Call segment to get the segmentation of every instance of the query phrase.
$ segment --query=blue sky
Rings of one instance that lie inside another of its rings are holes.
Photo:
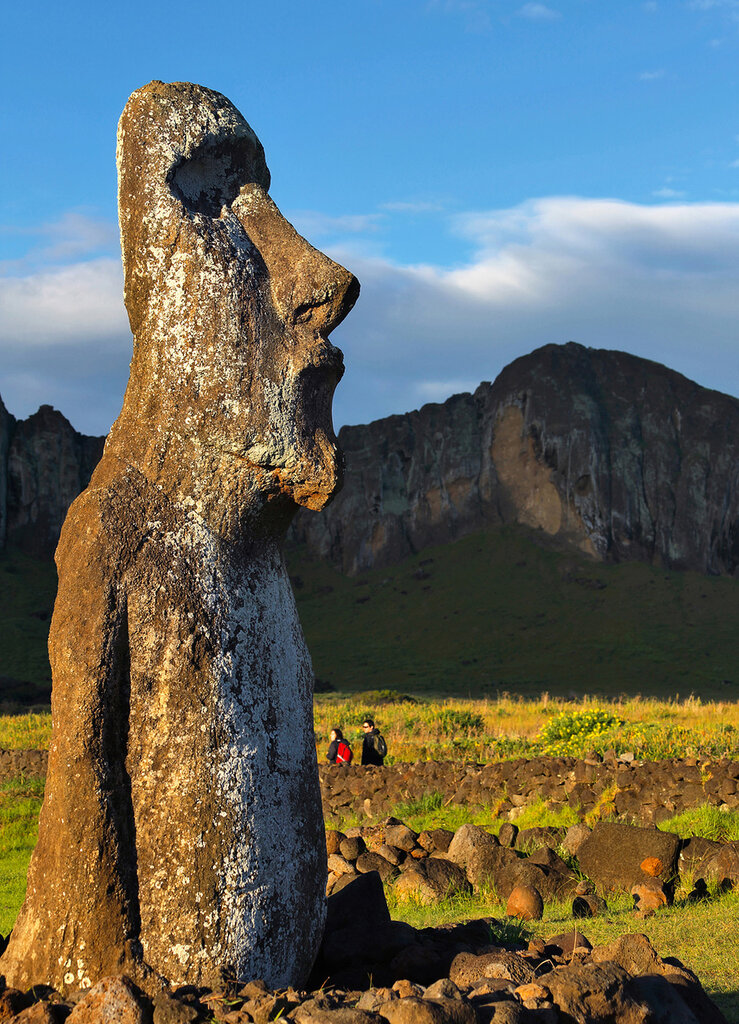
[[[152,78],[197,81],[222,91],[238,106],[264,143],[277,204],[310,240],[352,268],[364,286],[357,308],[333,336],[345,351],[347,371],[335,401],[337,425],[405,411],[494,377],[507,362],[541,344],[573,340],[596,347],[620,348],[666,363],[707,386],[739,393],[739,0],[550,0],[368,0],[221,4],[135,2],[109,7],[85,2],[15,6],[5,12],[0,58],[2,153],[0,169],[0,394],[11,412],[24,417],[44,401],[55,404],[84,432],[104,433],[121,407],[131,343],[122,303],[115,206],[115,127],[129,93]]]

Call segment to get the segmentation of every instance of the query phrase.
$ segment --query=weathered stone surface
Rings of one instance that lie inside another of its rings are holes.
[[[125,975],[104,978],[91,988],[89,992],[77,1004],[68,1018],[70,1024],[104,1024],[109,1021],[118,1024],[148,1024],[150,1013],[142,994]]]
[[[624,969],[613,963],[604,962],[600,964],[574,964],[558,968],[546,975],[546,983],[563,1019],[570,1021],[587,1021],[591,1024],[608,1024],[617,1020],[621,1024],[653,1024],[654,1018],[651,1008],[637,997],[632,996],[629,990],[630,976]]]
[[[520,954],[502,949],[477,955],[470,953],[461,953],[453,960],[449,976],[460,987],[467,986],[482,978],[491,978],[508,980],[518,985],[527,983],[533,980],[534,974],[531,964]]]
[[[533,886],[525,885],[516,885],[508,897],[506,907],[506,915],[526,921],[540,920],[543,915],[544,903],[540,891]]]
[[[657,830],[606,822],[597,824],[591,833],[579,847],[578,858],[580,869],[597,885],[605,891],[622,890],[629,891],[634,884],[646,878],[640,866],[646,858],[653,857],[661,862],[662,870],[659,877],[666,879],[671,877],[676,873],[680,839],[675,835]]]
[[[320,509],[340,484],[340,459],[331,424],[331,398],[342,371],[341,355],[326,339],[353,304],[359,289],[354,277],[308,245],[283,218],[268,196],[269,176],[261,145],[239,112],[220,94],[186,83],[151,83],[132,95],[121,118],[118,137],[119,197],[126,303],[135,340],[131,374],[122,409],[88,488],[69,510],[57,552],[60,585],[50,635],[54,728],[39,839],[29,873],[28,894],[0,968],[14,985],[45,982],[74,988],[122,971],[151,987],[159,975],[179,983],[216,981],[222,970],[279,984],[305,978],[318,948],[325,914],[326,861],[312,722],[312,673],[281,552],[282,537],[298,505]]]
[[[397,561],[432,544],[444,543],[491,524],[519,521],[602,558],[616,561],[639,560],[733,575],[739,565],[739,400],[701,387],[661,365],[621,352],[592,349],[570,343],[544,346],[508,365],[493,383],[404,415],[341,429],[340,442],[347,455],[347,483],[339,499],[318,517],[299,516],[290,535],[349,574]]]

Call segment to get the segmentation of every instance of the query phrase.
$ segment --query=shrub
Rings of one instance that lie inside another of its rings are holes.
[[[444,735],[453,736],[458,732],[479,733],[484,727],[484,720],[482,715],[468,710],[460,710],[444,707],[435,716],[438,732]]]
[[[557,756],[582,754],[584,746],[590,746],[607,732],[615,727],[623,726],[623,721],[604,709],[564,711],[546,721],[535,741],[540,745],[543,753]]]

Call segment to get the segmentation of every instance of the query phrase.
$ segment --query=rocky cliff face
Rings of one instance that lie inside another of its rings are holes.
[[[342,429],[339,439],[348,463],[344,489],[332,505],[317,516],[299,515],[290,535],[349,574],[394,562],[429,545],[446,542],[490,524],[519,521],[605,561],[640,560],[711,573],[739,574],[739,400],[703,388],[659,364],[620,352],[590,349],[571,343],[545,346],[507,366],[494,383],[405,415]]]
[[[701,387],[661,365],[625,353],[588,349],[572,343],[546,346],[508,365],[494,383],[410,413],[340,430],[340,443],[346,458],[345,486],[333,504],[319,514],[300,513],[289,535],[349,574],[394,562],[429,545],[447,542],[488,525],[520,521],[606,561],[646,560],[672,567],[736,575],[739,571],[739,400]],[[68,505],[87,483],[105,440],[78,434],[61,414],[46,406],[28,420],[17,422],[0,403],[0,547],[6,537],[32,553],[52,554]]]
[[[7,542],[13,543],[28,553],[40,557],[51,557],[56,546],[60,530],[70,504],[86,485],[102,453],[105,438],[80,435],[60,412],[47,405],[41,406],[37,413],[20,422],[8,412],[0,400],[0,548]]]

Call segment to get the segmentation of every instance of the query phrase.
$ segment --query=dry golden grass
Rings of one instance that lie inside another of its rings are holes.
[[[541,699],[529,700],[505,696],[495,699],[408,699],[389,691],[373,691],[358,695],[316,694],[314,718],[318,759],[324,759],[332,726],[342,727],[357,756],[361,747],[361,721],[367,713],[374,717],[389,745],[388,763],[435,759],[485,762],[544,753],[581,754],[590,749],[603,750],[611,746],[619,752],[630,748],[641,759],[698,755],[739,757],[739,704],[732,702],[705,702],[694,696],[678,702],[644,698],[561,700],[542,695]],[[48,712],[0,716],[0,749],[48,749],[52,723]],[[559,716],[580,723],[570,740],[551,743],[539,738],[545,727],[551,728]],[[609,728],[588,729],[596,720],[611,718],[617,723]]]
[[[505,696],[495,699],[469,700],[425,700],[414,703],[398,701],[398,696],[383,690],[349,696],[320,694],[316,696],[315,721],[319,758],[324,758],[331,727],[340,726],[357,754],[361,740],[361,720],[370,713],[388,742],[389,756],[386,763],[436,759],[488,762],[518,756],[530,756],[540,753],[568,753],[576,756],[592,749],[603,751],[611,745],[618,753],[630,749],[641,759],[696,755],[739,756],[739,704],[731,702],[705,702],[694,696],[680,702],[644,698],[561,700],[544,695],[536,701]],[[571,743],[554,745],[536,741],[539,735],[558,716],[573,715],[583,719],[602,711],[619,723],[608,729],[575,735]]]

